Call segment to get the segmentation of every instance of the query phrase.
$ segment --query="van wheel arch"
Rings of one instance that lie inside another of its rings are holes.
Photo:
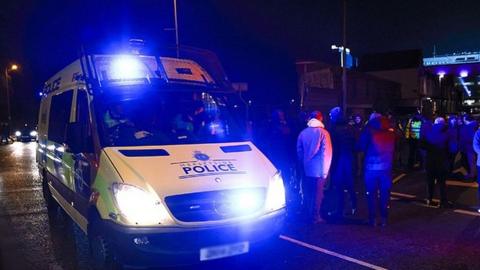
[[[46,206],[48,211],[52,211],[53,212],[57,211],[59,206],[58,203],[53,197],[50,190],[48,185],[47,172],[45,168],[41,168],[43,169],[40,169],[40,173],[42,180],[42,191]]]
[[[94,269],[103,269],[107,270],[116,269],[122,269],[121,264],[118,260],[118,258],[116,255],[115,248],[112,243],[108,236],[105,234],[105,230],[102,224],[100,215],[97,209],[93,206],[91,206],[88,212],[88,222],[87,233],[89,245],[90,253],[94,266]]]

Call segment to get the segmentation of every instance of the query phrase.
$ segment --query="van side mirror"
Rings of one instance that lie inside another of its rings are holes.
[[[65,142],[67,146],[69,151],[75,154],[78,154],[84,152],[89,152],[87,153],[93,152],[93,146],[91,142],[91,136],[88,136],[85,127],[79,122],[76,122],[67,124],[66,137]]]

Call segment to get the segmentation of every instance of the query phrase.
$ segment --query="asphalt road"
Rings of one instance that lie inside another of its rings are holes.
[[[452,209],[443,209],[426,206],[423,202],[425,190],[423,172],[404,174],[396,171],[391,204],[391,216],[389,226],[372,228],[364,224],[367,209],[359,181],[359,210],[357,214],[334,224],[309,225],[298,221],[295,215],[290,215],[282,236],[263,250],[250,254],[183,268],[184,269],[480,269],[480,216],[472,208],[476,203],[476,185],[459,181],[449,182],[449,198],[456,203]],[[40,178],[36,169],[34,157],[36,143],[16,143],[0,147],[0,269],[91,269],[85,235],[62,213],[49,214],[43,201]]]

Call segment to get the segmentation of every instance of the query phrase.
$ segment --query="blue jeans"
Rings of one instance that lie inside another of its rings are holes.
[[[367,195],[369,214],[369,220],[371,221],[375,220],[378,207],[378,198],[381,217],[386,219],[388,216],[388,205],[390,198],[390,191],[392,184],[391,170],[365,170],[365,182]],[[380,196],[377,195],[380,194]]]
[[[323,199],[323,191],[326,180],[321,178],[309,177],[305,177],[302,182],[302,188],[304,200],[304,214],[308,221],[315,221],[321,218],[321,211]]]

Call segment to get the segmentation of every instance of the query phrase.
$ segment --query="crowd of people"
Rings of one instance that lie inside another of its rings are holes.
[[[279,110],[274,111],[268,125],[268,132],[266,138],[273,147],[267,148],[266,153],[283,174],[287,189],[287,202],[292,203],[298,193],[303,215],[310,223],[324,223],[326,218],[342,218],[346,215],[355,215],[357,211],[357,186],[354,181],[361,175],[363,179],[368,208],[368,223],[373,226],[386,226],[388,222],[388,215],[393,168],[425,172],[426,204],[436,207],[433,198],[437,184],[441,195],[438,207],[451,207],[453,203],[448,200],[446,183],[447,177],[456,177],[455,173],[458,166],[466,168],[467,174],[462,176],[463,180],[470,181],[476,176],[478,166],[480,170],[480,150],[480,131],[477,123],[470,114],[450,115],[446,118],[437,117],[430,120],[418,113],[403,121],[394,119],[391,114],[372,113],[366,122],[358,114],[347,118],[338,106],[331,110],[326,120],[320,111],[311,112],[305,119],[306,127],[299,129],[289,125],[283,112]],[[324,206],[324,190],[327,185],[331,200]],[[345,194],[351,206],[345,210]],[[296,137],[296,154],[293,144]],[[480,188],[477,198],[480,202]],[[292,164],[297,164],[296,170]],[[480,183],[480,177],[476,180]]]

